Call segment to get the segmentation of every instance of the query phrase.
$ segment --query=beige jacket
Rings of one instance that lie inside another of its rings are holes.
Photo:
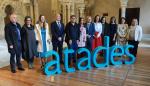
[[[42,40],[41,31],[41,27],[38,23],[37,25],[36,23],[35,28],[36,40],[38,41],[37,50],[39,52],[43,52]],[[47,51],[51,50],[50,49],[50,43],[49,45],[51,38],[50,40],[50,36],[49,33],[50,35],[49,30],[49,26],[47,22],[46,25],[46,43]]]

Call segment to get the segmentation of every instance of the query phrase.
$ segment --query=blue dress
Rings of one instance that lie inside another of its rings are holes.
[[[42,28],[41,29],[42,42],[43,52],[40,52],[40,57],[45,57],[45,53],[47,52],[46,41],[46,29]]]

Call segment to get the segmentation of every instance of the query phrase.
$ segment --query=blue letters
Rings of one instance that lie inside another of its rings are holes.
[[[87,54],[87,57],[83,57],[78,60],[77,66],[79,70],[84,70],[91,69],[91,54],[89,50],[85,48],[81,48],[78,50],[78,54],[85,53]],[[87,65],[85,66],[81,66],[82,63],[87,61]]]
[[[113,65],[121,65],[122,64],[122,60],[114,61],[114,57],[115,57],[119,56],[117,57],[124,55],[124,48],[121,46],[112,46],[110,49],[110,60]],[[120,52],[116,52],[117,48],[119,51]]]
[[[107,35],[104,39],[104,47],[100,46],[95,49],[94,50],[92,54],[93,63],[97,68],[101,67],[105,67],[109,65],[109,38]],[[105,50],[104,55],[105,62],[101,63],[102,64],[97,64],[96,57],[97,59],[97,53],[98,53],[103,50],[104,52]]]
[[[133,48],[135,46],[131,45],[126,45],[125,48],[125,54],[130,58],[129,61],[125,61],[125,64],[129,64],[127,65],[132,64],[135,62],[135,56],[130,53],[129,52],[129,48]]]
[[[68,58],[72,58],[67,56],[71,53],[74,53],[74,51],[75,50],[66,48],[63,52],[64,52],[64,64],[66,71],[66,72],[70,73],[71,72],[75,72],[75,68],[69,68],[68,65]]]
[[[116,61],[115,62],[114,57],[122,57],[122,55],[127,55],[130,59],[125,61],[125,64],[133,64],[135,61],[135,56],[130,53],[129,52],[129,48],[133,48],[135,46],[130,45],[122,46],[115,45],[110,48],[109,45],[109,37],[107,36],[105,36],[104,41],[104,46],[100,46],[94,49],[92,53],[87,49],[86,48],[82,48],[78,49],[77,53],[79,54],[84,53],[85,53],[85,56],[79,59],[78,60],[76,64],[76,65],[79,70],[83,70],[83,71],[88,69],[92,69],[91,68],[92,63],[94,66],[98,68],[102,67],[106,67],[109,66],[110,61],[113,65],[120,65],[122,64],[122,60],[118,60]],[[60,66],[60,58],[57,52],[52,50],[48,52],[45,55],[46,59],[47,58],[51,56],[55,56],[56,60],[53,60],[49,62],[45,65],[44,70],[45,74],[49,76],[56,74],[56,73],[59,74],[62,72]],[[64,66],[66,70],[66,72],[71,73],[69,72],[74,72],[77,70],[74,68],[69,68],[68,63],[69,62],[68,59],[72,57],[68,57],[69,54],[74,53],[74,50],[72,49],[65,48],[63,52],[64,54]],[[104,60],[105,58],[104,62],[98,64],[96,60],[97,59],[97,55],[101,50],[104,54]],[[53,66],[54,66],[55,66],[55,68],[51,70],[48,69]],[[83,61],[84,62],[86,62],[86,65],[82,66]],[[116,52],[116,50],[119,50],[119,52]]]
[[[47,58],[51,56],[55,56],[56,60],[51,61],[47,63],[46,64],[44,68],[44,70],[45,74],[49,76],[52,75],[56,74],[56,73],[60,74],[62,72],[60,68],[60,59],[58,53],[52,50],[52,51],[47,52],[45,55],[46,58],[47,56]],[[55,65],[55,68],[53,70],[49,70],[49,68],[53,65]]]

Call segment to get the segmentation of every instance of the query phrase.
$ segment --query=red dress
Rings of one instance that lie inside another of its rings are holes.
[[[97,38],[98,32],[95,32],[95,38],[93,39],[92,46],[92,50],[93,50],[99,46],[102,46],[102,40],[101,36]]]

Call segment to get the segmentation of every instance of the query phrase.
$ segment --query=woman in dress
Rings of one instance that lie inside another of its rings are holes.
[[[124,17],[121,18],[121,22],[119,25],[118,23],[117,36],[116,42],[117,40],[117,45],[124,46],[127,44],[127,40],[128,30],[128,24],[127,26],[126,21]],[[125,56],[127,55],[123,55],[121,59],[122,59],[123,63],[126,59],[129,59]],[[118,49],[118,51],[119,51],[119,50]]]
[[[79,20],[79,22],[78,27],[80,35],[79,36],[78,48],[85,48],[86,46],[86,30],[84,22],[84,18],[81,17]],[[85,54],[86,53],[80,53],[82,54],[78,54],[77,58],[78,56],[79,58],[84,56]]]
[[[22,28],[21,31],[22,46],[22,57],[27,61],[29,69],[32,69],[33,67],[34,58],[36,55],[36,48],[37,50],[36,45],[36,40],[35,36],[34,27],[31,23],[32,23],[32,20],[30,16],[26,16],[24,21],[25,23]]]
[[[99,15],[96,15],[94,19],[95,31],[95,36],[93,40],[92,49],[93,51],[96,47],[101,46],[102,46],[102,40],[101,36],[102,30],[102,24],[100,23],[100,19]]]
[[[78,45],[78,48],[84,48],[86,45],[86,29],[84,23],[84,18],[80,18],[79,21],[79,29],[80,33]]]
[[[126,21],[124,17],[122,17],[121,20],[121,24],[118,24],[117,35],[117,43],[118,45],[122,45],[123,46],[127,44],[127,40],[128,28],[128,24],[127,26]]]
[[[46,21],[45,16],[41,15],[40,15],[38,23],[35,25],[36,39],[38,43],[37,48],[38,53],[39,51],[39,56],[41,59],[42,67],[41,65],[42,70],[45,64],[46,64],[45,53],[50,50],[50,46],[49,48],[50,44],[50,39],[49,30],[49,26],[47,22]]]
[[[113,15],[113,17],[111,17],[109,27],[109,32],[110,42],[110,46],[111,46],[115,45],[116,41],[116,37],[117,29],[116,19]]]

